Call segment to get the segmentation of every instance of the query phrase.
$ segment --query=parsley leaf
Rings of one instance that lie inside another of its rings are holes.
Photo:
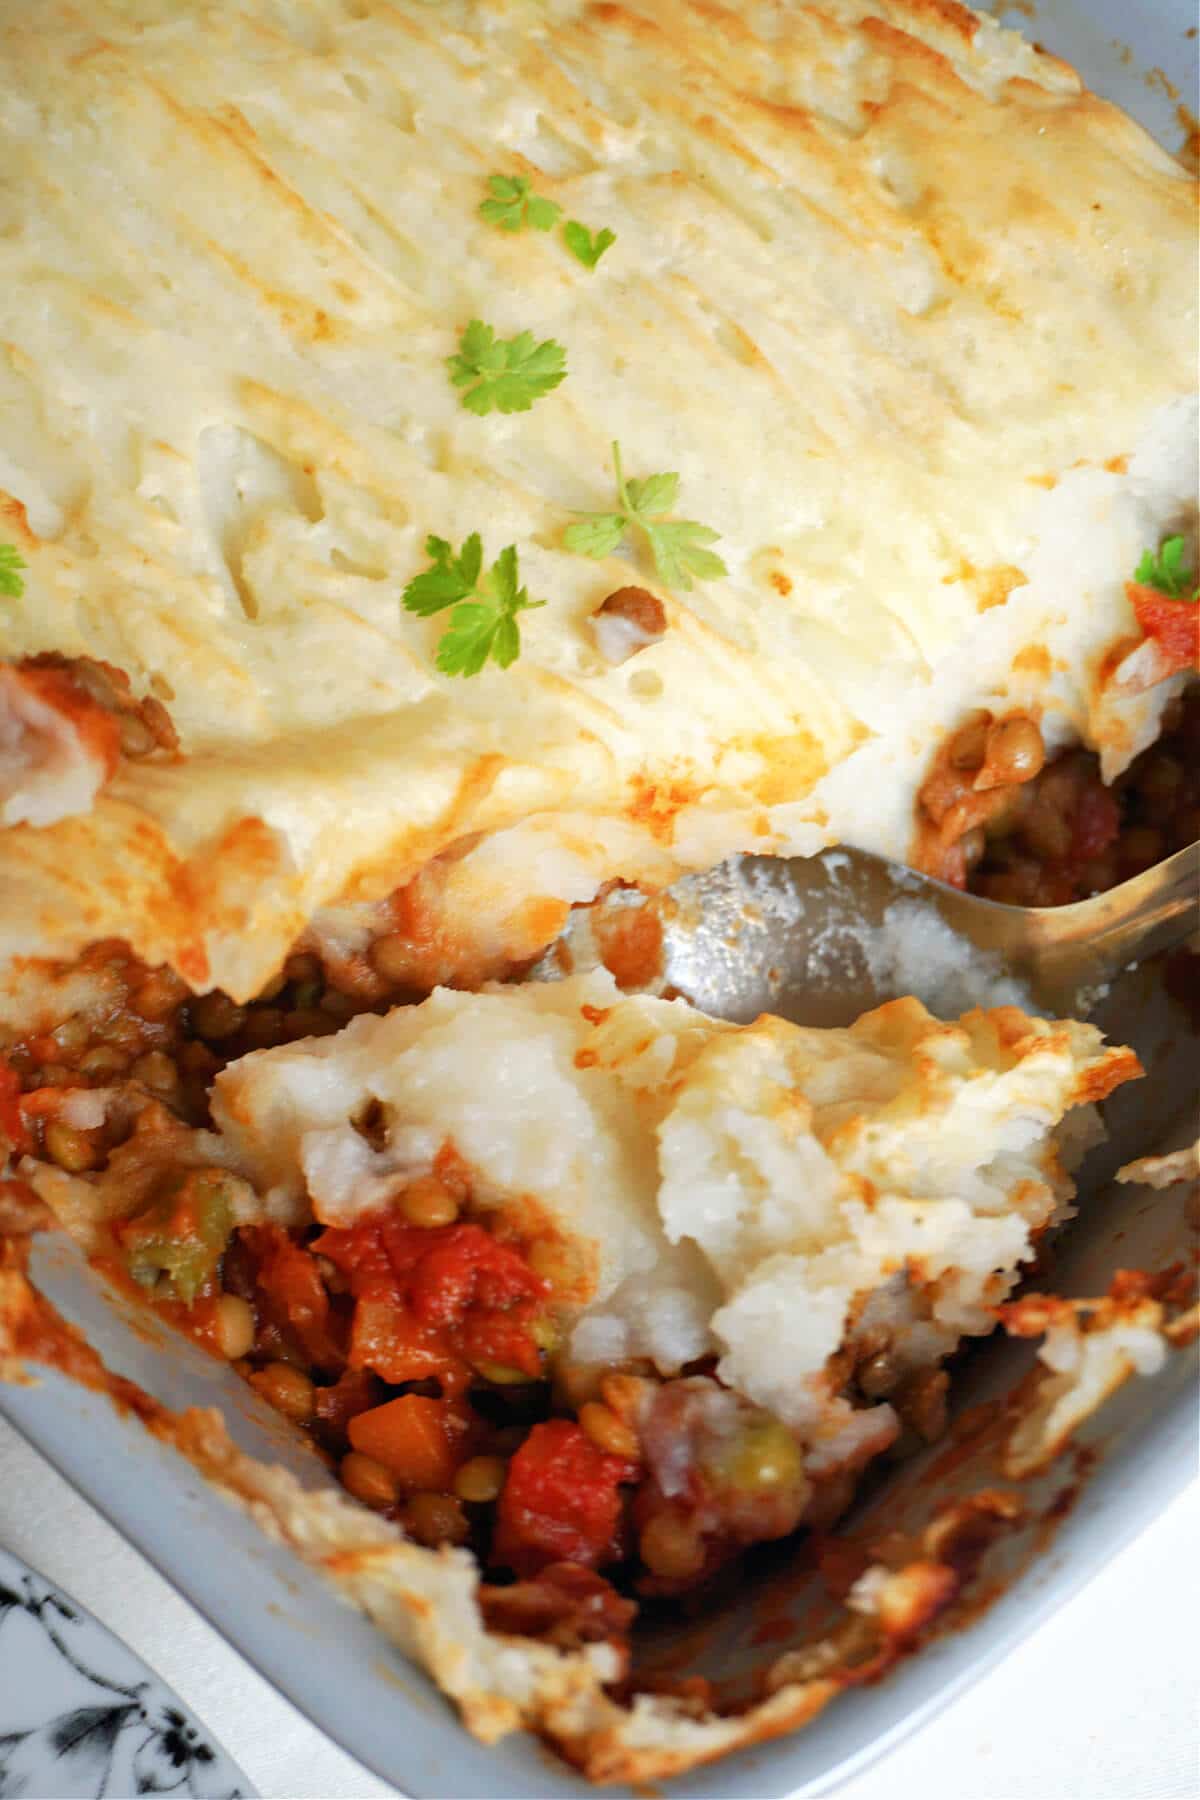
[[[1148,549],[1144,551],[1133,577],[1138,584],[1150,587],[1174,599],[1198,599],[1200,594],[1196,573],[1183,567],[1184,540],[1182,536],[1173,536],[1163,541],[1157,554]]]
[[[0,544],[0,595],[16,598],[22,597],[24,591],[23,571],[28,567],[14,545]]]
[[[673,521],[662,517],[678,499],[679,475],[672,471],[626,481],[623,475],[619,444],[614,441],[612,450],[620,512],[583,515],[564,532],[563,542],[565,549],[599,559],[612,553],[633,526],[641,531],[649,545],[658,575],[667,587],[691,590],[694,578],[705,579],[729,574],[723,559],[708,546],[718,541],[720,534],[711,528],[691,520]]]
[[[478,674],[490,658],[506,669],[519,657],[521,645],[516,614],[543,606],[545,601],[531,601],[526,588],[519,586],[518,558],[515,546],[506,546],[485,576],[482,572],[483,553],[480,535],[474,532],[466,539],[457,557],[448,541],[430,535],[425,542],[432,566],[409,582],[403,593],[404,608],[425,618],[452,607],[449,625],[438,645],[435,665],[443,674],[467,677]]]
[[[578,220],[570,220],[563,226],[563,238],[568,248],[577,259],[588,268],[594,270],[602,255],[616,240],[616,234],[606,227],[593,234]]]
[[[494,409],[506,414],[529,411],[534,401],[558,386],[566,375],[565,349],[552,338],[536,344],[532,333],[527,330],[508,340],[497,339],[493,328],[476,318],[461,333],[458,353],[446,360],[454,386],[463,388],[462,405],[481,417]]]
[[[728,575],[728,569],[720,555],[704,546],[718,541],[720,534],[713,529],[692,521],[666,522],[655,526],[643,521],[643,527],[650,543],[658,574],[668,587],[690,589],[693,585],[692,576],[703,580]]]
[[[406,609],[424,617],[432,616],[446,607],[467,598],[473,593],[482,568],[482,546],[479,534],[473,533],[465,540],[461,553],[455,558],[450,543],[435,536],[426,539],[426,553],[433,561],[433,566],[408,584],[403,597]]]
[[[624,513],[584,515],[564,533],[563,546],[573,552],[598,559],[608,556],[618,547],[627,532],[629,521]]]
[[[561,211],[560,204],[531,193],[529,179],[521,176],[491,175],[488,180],[490,197],[481,203],[478,210],[481,216],[501,229],[514,234],[528,225],[542,232],[552,229]]]

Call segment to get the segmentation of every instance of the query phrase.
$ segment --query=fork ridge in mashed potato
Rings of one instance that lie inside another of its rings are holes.
[[[841,839],[905,856],[921,773],[942,733],[975,704],[1033,714],[1050,750],[1078,739],[1100,748],[1109,778],[1150,739],[1180,678],[1123,698],[1103,678],[1113,647],[1136,628],[1123,587],[1142,550],[1194,522],[1194,234],[1191,186],[1181,167],[1058,61],[949,0],[754,0],[720,13],[684,0],[335,4],[333,0],[106,0],[87,7],[0,5],[0,137],[9,174],[0,261],[5,529],[25,563],[24,592],[0,608],[3,652],[109,662],[171,717],[173,754],[72,745],[11,680],[3,689],[0,950],[65,955],[108,933],[237,998],[258,992],[302,933],[352,956],[379,926],[372,909],[407,883],[427,954],[416,975],[471,981],[538,951],[573,904],[615,877],[655,886],[741,850],[801,852]],[[422,619],[400,605],[434,534],[456,547],[477,531],[489,562],[512,543],[537,611],[521,614],[521,658],[463,681],[434,667],[445,615]],[[633,542],[599,562],[563,548],[573,518],[613,507],[612,440],[632,477],[679,472],[678,514],[715,530],[728,574],[672,590]],[[471,319],[564,347],[567,377],[525,412],[476,416],[446,367]],[[478,212],[492,174],[526,176],[537,194],[615,241],[591,270],[551,231],[503,231]],[[605,598],[634,583],[657,605],[661,633],[596,626]]]

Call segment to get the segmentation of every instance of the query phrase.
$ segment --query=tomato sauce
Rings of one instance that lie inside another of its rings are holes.
[[[459,1223],[442,1227],[415,1227],[386,1212],[348,1229],[326,1229],[312,1247],[345,1274],[356,1303],[350,1354],[350,1367],[369,1367],[393,1383],[437,1377],[447,1391],[459,1392],[467,1386],[473,1369],[513,1371],[531,1381],[541,1376],[541,1353],[533,1329],[550,1291],[515,1248],[496,1240],[477,1224]]]

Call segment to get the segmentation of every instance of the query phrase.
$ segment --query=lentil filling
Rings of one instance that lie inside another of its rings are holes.
[[[971,715],[944,744],[919,792],[914,865],[939,879],[996,901],[1029,906],[1065,905],[1112,887],[1200,837],[1200,693],[1194,690],[1168,706],[1161,738],[1138,757],[1110,789],[1102,783],[1098,758],[1088,750],[1070,750],[1048,761],[1036,721],[1018,714],[997,718],[984,710]]]

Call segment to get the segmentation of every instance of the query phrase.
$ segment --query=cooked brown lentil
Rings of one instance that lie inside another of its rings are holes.
[[[402,984],[411,979],[413,967],[413,942],[406,934],[394,932],[383,934],[373,940],[368,951],[368,959],[375,972],[387,981]]]
[[[199,997],[191,1003],[190,1009],[192,1029],[203,1039],[220,1041],[237,1033],[246,1022],[246,1009],[220,990],[214,990]]]
[[[100,1160],[101,1152],[92,1132],[77,1129],[59,1120],[51,1120],[45,1126],[44,1139],[46,1153],[58,1166],[71,1173],[80,1173],[96,1167]]]
[[[470,1534],[470,1528],[459,1501],[452,1496],[434,1492],[420,1492],[408,1498],[400,1512],[400,1521],[407,1533],[419,1543],[428,1547],[435,1547],[443,1543],[458,1544],[464,1543]]]
[[[273,1408],[298,1423],[306,1423],[313,1418],[315,1400],[314,1383],[304,1371],[285,1362],[273,1362],[250,1376],[251,1384]]]
[[[985,767],[998,784],[1023,784],[1039,774],[1045,763],[1045,748],[1040,730],[1035,721],[1027,717],[1016,715],[997,722],[987,733]]]
[[[91,1031],[88,1022],[82,1015],[76,1014],[56,1026],[51,1036],[65,1058],[69,1058],[83,1050],[90,1040]]]
[[[870,1357],[857,1368],[855,1378],[858,1388],[865,1397],[873,1399],[883,1397],[892,1392],[899,1381],[901,1372],[894,1357],[884,1350]]]
[[[214,1310],[213,1329],[218,1349],[228,1361],[238,1361],[248,1356],[253,1349],[255,1336],[255,1323],[253,1311],[247,1300],[231,1293],[224,1293],[217,1299]]]
[[[460,1500],[474,1504],[486,1504],[496,1500],[503,1488],[508,1464],[499,1456],[480,1455],[469,1459],[458,1469],[454,1482],[454,1492]]]
[[[73,1086],[73,1076],[68,1066],[54,1061],[34,1069],[32,1080],[34,1086]]]
[[[903,1423],[910,1428],[926,1443],[934,1443],[944,1435],[948,1420],[948,1397],[949,1377],[943,1369],[927,1368],[912,1373],[901,1382],[893,1397],[893,1403]]]
[[[150,1022],[162,1022],[175,1012],[187,994],[186,984],[170,969],[164,966],[151,972],[134,991],[131,1001],[133,1009]]]
[[[588,1401],[581,1406],[578,1413],[578,1422],[588,1437],[601,1449],[613,1455],[633,1460],[640,1456],[640,1446],[635,1432],[612,1408],[600,1401]]]
[[[153,1050],[138,1058],[131,1066],[130,1073],[133,1078],[152,1090],[166,1097],[172,1095],[179,1086],[179,1071],[173,1059],[161,1050]]]
[[[1192,691],[1164,714],[1164,735],[1138,757],[1110,790],[1101,783],[1098,759],[1088,751],[1067,751],[1009,794],[1019,796],[1019,804],[1007,806],[983,821],[987,842],[984,855],[969,873],[970,890],[1009,904],[1041,906],[1065,904],[1113,886],[1200,837],[1200,691]]]
[[[397,1483],[391,1472],[378,1462],[360,1452],[351,1450],[342,1458],[339,1468],[340,1479],[349,1492],[363,1503],[377,1510],[382,1510],[396,1504],[398,1492]]]
[[[642,1529],[639,1536],[639,1552],[646,1567],[653,1575],[670,1580],[686,1580],[701,1572],[705,1559],[703,1539],[693,1523],[676,1512],[665,1510],[655,1514]]]
[[[458,1218],[459,1210],[458,1202],[450,1191],[435,1175],[417,1177],[401,1191],[398,1197],[399,1209],[411,1225],[432,1228],[451,1224]]]

